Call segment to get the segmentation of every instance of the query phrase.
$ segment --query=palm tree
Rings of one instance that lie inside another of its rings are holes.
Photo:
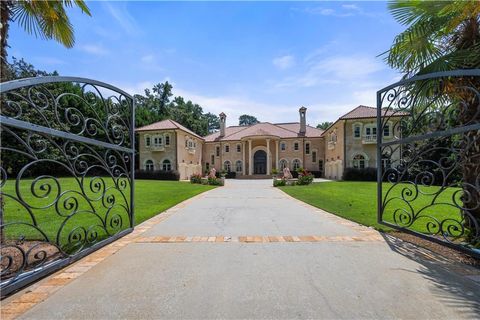
[[[5,80],[7,70],[6,66],[7,48],[7,41],[10,21],[15,21],[28,33],[46,39],[54,39],[68,48],[72,47],[75,41],[73,27],[66,12],[66,8],[76,6],[80,8],[82,12],[90,16],[89,8],[83,0],[57,0],[53,1],[35,0],[21,0],[17,1],[11,0],[1,0],[0,7],[1,24],[0,28],[1,52],[1,80]]]
[[[480,1],[415,1],[397,0],[389,2],[388,7],[394,18],[400,23],[406,26],[406,30],[395,37],[392,47],[384,53],[386,62],[392,67],[402,72],[406,78],[416,75],[459,69],[469,69],[480,68]],[[473,195],[470,199],[465,198],[463,206],[480,221],[480,195],[477,189],[480,172],[480,142],[477,131],[471,131],[464,134],[464,140],[473,142],[471,146],[462,151],[462,156],[463,185],[464,193]],[[480,79],[455,78],[457,79],[444,79],[443,83],[436,88],[452,98],[459,98],[465,103],[464,108],[459,109],[457,123],[462,124],[480,122],[479,98],[469,90],[458,90],[458,88],[469,86],[480,89]],[[421,96],[425,92],[419,92]]]

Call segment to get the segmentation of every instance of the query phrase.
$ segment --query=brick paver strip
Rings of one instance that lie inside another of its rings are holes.
[[[308,235],[303,235],[301,236],[241,236],[237,237],[229,236],[184,236],[162,237],[139,237],[135,239],[135,243],[188,243],[192,242],[213,243],[226,243],[235,242],[254,243],[299,242],[351,242],[355,241],[374,242],[382,240],[382,237],[362,236],[364,237],[333,236],[328,237],[324,236]],[[74,269],[65,272],[73,273],[87,271],[91,266],[79,266]],[[61,277],[69,277],[67,274]]]

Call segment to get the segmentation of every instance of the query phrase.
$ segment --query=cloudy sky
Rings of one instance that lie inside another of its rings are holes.
[[[70,14],[76,31],[76,46],[68,50],[55,42],[36,39],[13,24],[10,33],[10,56],[22,57],[40,69],[51,71],[56,70],[62,75],[87,77],[113,84],[131,93],[143,93],[144,89],[167,80],[174,85],[174,93],[198,103],[207,111],[215,113],[226,112],[228,125],[237,124],[239,114],[254,114],[260,121],[279,122],[297,121],[299,106],[308,107],[307,122],[312,125],[325,121],[332,121],[359,104],[375,106],[375,91],[399,79],[399,74],[387,67],[379,55],[389,48],[395,35],[402,31],[402,27],[391,18],[384,2],[151,2],[88,2],[93,17],[80,14],[78,10],[71,10]]]

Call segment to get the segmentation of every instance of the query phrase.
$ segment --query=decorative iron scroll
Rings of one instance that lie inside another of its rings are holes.
[[[424,75],[401,81],[377,92],[377,125],[380,129],[377,138],[378,200],[378,219],[380,223],[416,234],[454,247],[475,255],[480,255],[480,70],[462,70]],[[392,130],[393,138],[388,139],[385,130]]]
[[[124,235],[133,229],[134,116],[134,103],[132,97],[119,89],[103,83],[88,79],[65,77],[44,77],[18,80],[0,84],[1,112],[1,160],[0,173],[1,219],[0,223],[1,237],[0,259],[2,296],[7,294],[32,281],[69,263]]]

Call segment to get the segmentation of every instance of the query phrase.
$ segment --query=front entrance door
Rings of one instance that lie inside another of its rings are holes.
[[[254,174],[266,174],[267,159],[267,155],[265,151],[261,150],[259,150],[255,152],[254,157]]]

